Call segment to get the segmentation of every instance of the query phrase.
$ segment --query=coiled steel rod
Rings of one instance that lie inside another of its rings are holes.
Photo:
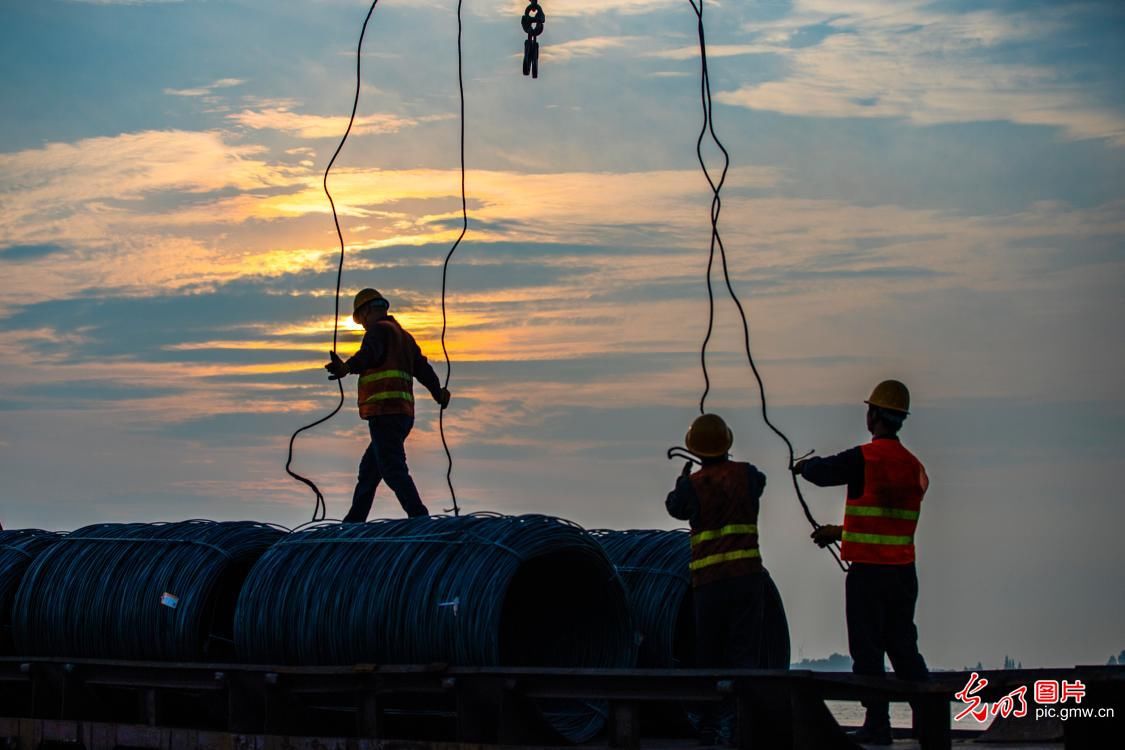
[[[234,604],[246,572],[257,558],[286,531],[257,522],[217,522],[198,520],[172,523],[144,524],[100,524],[81,528],[61,538],[34,559],[24,575],[13,610],[13,636],[18,652],[28,655],[182,661],[225,658],[233,654],[232,624]]]
[[[687,532],[678,531],[638,530],[625,531],[597,530],[591,532],[602,546],[626,583],[637,628],[643,637],[638,658],[638,666],[648,668],[673,668],[690,666],[694,634],[689,565],[691,555]]]
[[[13,654],[13,647],[11,635],[11,616],[14,599],[19,586],[28,567],[36,556],[60,538],[60,534],[36,529],[22,529],[18,530],[0,530],[0,654]]]
[[[691,582],[689,567],[691,557],[690,534],[686,531],[633,530],[627,531],[597,530],[591,533],[601,544],[626,582],[635,619],[643,639],[638,664],[644,668],[693,667],[694,641],[694,617],[691,606]],[[786,614],[780,594],[772,578],[765,571],[763,628],[760,659],[761,668],[782,669],[789,668],[790,644]]]
[[[465,666],[512,666],[629,667],[635,664],[636,646],[624,585],[598,543],[580,527],[560,519],[535,515],[512,517],[478,513],[458,517],[448,516],[311,526],[293,533],[262,556],[249,575],[238,602],[235,631],[239,657],[253,662],[316,665],[379,663],[422,664],[440,662]],[[603,710],[579,703],[540,705],[550,723],[564,738],[580,742],[595,735],[604,723]]]

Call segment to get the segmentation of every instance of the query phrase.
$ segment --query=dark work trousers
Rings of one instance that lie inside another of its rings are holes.
[[[696,667],[701,668],[757,668],[761,663],[761,650],[764,604],[764,575],[760,572],[711,582],[693,589],[696,636]],[[698,706],[701,716],[700,731],[717,731],[721,715],[734,713],[734,701],[729,699],[721,703],[706,703]]]
[[[407,466],[404,443],[413,426],[414,417],[406,414],[393,414],[371,417],[368,421],[371,441],[361,460],[351,507],[343,521],[362,523],[366,520],[372,506],[376,490],[381,481],[386,483],[395,493],[402,507],[410,517],[430,515],[423,504]]]
[[[888,565],[852,563],[846,577],[846,610],[849,645],[855,674],[881,676],[885,673],[884,654],[888,656],[897,678],[924,682],[929,676],[927,666],[918,648],[918,633],[913,619],[918,592],[918,583],[915,565]],[[864,725],[871,729],[889,727],[889,709],[887,701],[865,701],[866,717]]]

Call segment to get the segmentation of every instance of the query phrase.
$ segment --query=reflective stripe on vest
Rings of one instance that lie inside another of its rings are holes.
[[[758,473],[748,463],[724,461],[705,466],[691,476],[691,483],[698,502],[698,510],[692,522],[690,573],[695,587],[726,579],[752,574],[761,570],[761,556],[758,547],[758,515],[760,487],[751,487],[751,472]]]
[[[901,565],[913,563],[915,559],[914,541],[922,500],[928,486],[928,480],[921,462],[896,439],[877,439],[860,447],[864,463],[863,494],[857,497],[849,497],[846,504],[840,557],[850,562],[886,565]]]
[[[358,383],[358,400],[360,417],[367,419],[381,415],[402,414],[414,416],[413,378],[412,368],[420,353],[415,341],[391,316],[375,324],[384,332],[384,357],[377,367],[361,372]]]
[[[759,532],[756,524],[730,524],[719,529],[700,532],[691,536],[691,544],[696,545],[704,542],[726,536],[740,534],[751,534],[755,535]]]
[[[364,403],[368,403],[392,399],[401,399],[406,401],[413,402],[414,398],[413,394],[402,391],[384,391],[372,395],[365,399]]]
[[[918,520],[920,513],[916,511],[894,508],[887,508],[872,506],[863,506],[847,505],[845,512],[846,515],[873,517],[880,517],[907,520]]]
[[[842,535],[842,541],[866,544],[891,545],[913,545],[913,536],[905,536],[887,535],[867,533],[851,532],[845,530]]]
[[[721,563],[730,562],[743,559],[760,558],[760,550],[756,549],[738,550],[725,553],[721,553],[712,555],[692,561],[689,566],[690,570],[694,572],[700,569]]]
[[[400,379],[408,381],[412,381],[412,375],[406,372],[399,370],[385,370],[362,375],[359,380],[359,384],[363,384],[377,380],[393,378]]]

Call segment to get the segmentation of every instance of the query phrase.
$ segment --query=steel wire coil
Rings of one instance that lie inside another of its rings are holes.
[[[607,668],[635,666],[636,644],[624,585],[600,545],[580,527],[559,519],[540,515],[506,516],[478,513],[458,517],[448,516],[312,526],[293,533],[262,556],[246,580],[235,613],[235,635],[239,657],[250,662],[313,665],[446,663],[463,666],[541,666]],[[595,735],[604,724],[604,707],[566,702],[539,705],[556,731],[570,741],[583,741]]]
[[[626,583],[636,623],[642,638],[638,659],[639,667],[672,668],[693,666],[695,630],[691,598],[691,579],[689,571],[691,557],[690,532],[684,531],[633,530],[597,530],[590,532],[600,543]],[[784,605],[776,584],[765,570],[762,643],[759,662],[762,668],[785,669],[789,666],[790,642]]]
[[[687,532],[650,530],[596,530],[591,533],[602,546],[624,580],[628,591],[637,629],[642,637],[638,657],[638,666],[645,668],[673,668],[690,666],[694,645],[694,625],[691,605],[690,548]]]
[[[19,654],[30,655],[179,661],[216,660],[233,657],[233,611],[239,589],[251,565],[268,547],[286,534],[283,529],[255,522],[219,522],[194,520],[169,523],[98,524],[79,529],[59,539],[31,563],[17,592],[13,613],[13,638]]]
[[[631,605],[641,638],[638,665],[647,668],[695,668],[696,635],[690,571],[691,551],[690,532],[649,530],[595,530],[590,533],[603,547],[627,585]],[[768,571],[764,571],[763,617],[759,656],[760,668],[788,669],[790,660],[790,643],[787,620],[780,593]],[[685,704],[672,711],[661,705],[654,705],[644,716],[645,723],[662,731],[677,733],[698,730],[700,719],[697,706]],[[728,739],[733,736],[734,715],[730,704],[724,704],[718,717],[721,732]]]
[[[60,538],[58,533],[34,529],[21,529],[17,530],[0,530],[0,654],[13,654],[13,645],[11,635],[11,617],[13,604],[17,590],[28,567],[36,556]]]

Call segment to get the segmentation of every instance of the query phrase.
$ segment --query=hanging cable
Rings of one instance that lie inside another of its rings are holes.
[[[451,259],[466,234],[468,225],[467,216],[465,152],[465,103],[463,77],[462,32],[462,1],[458,0],[457,9],[457,35],[458,81],[460,112],[460,181],[462,216],[462,229],[446,256],[443,264],[441,298],[442,321],[441,344],[446,366],[446,370],[443,388],[447,389],[451,375],[451,362],[446,345],[447,319],[446,302],[448,268]],[[445,407],[439,409],[439,432],[447,461],[447,469],[446,478],[453,505],[452,512],[459,516],[459,507],[452,479],[453,459],[444,431],[444,419]]]
[[[696,6],[695,0],[689,0],[697,16],[701,61],[701,95],[704,119],[696,144],[697,158],[713,195],[711,207],[711,233],[709,254],[706,272],[706,286],[708,298],[708,320],[706,332],[701,347],[700,360],[704,383],[704,389],[700,399],[699,409],[701,414],[705,413],[705,403],[710,391],[710,379],[706,361],[706,352],[713,332],[715,308],[712,281],[712,271],[714,263],[716,244],[722,245],[718,227],[718,220],[721,209],[720,191],[725,181],[730,161],[729,154],[714,132],[711,117],[711,107],[710,92],[703,21],[703,0]],[[723,154],[723,166],[717,182],[713,179],[705,161],[702,151],[703,140],[710,129],[713,141]]]
[[[713,123],[712,100],[707,59],[703,12],[705,0],[689,0],[696,15],[701,64],[701,99],[704,121],[696,143],[698,161],[712,191],[711,218],[711,237],[706,282],[709,304],[708,324],[700,355],[705,385],[700,401],[700,414],[704,413],[706,400],[710,389],[710,380],[706,365],[706,352],[714,327],[714,298],[711,277],[717,247],[719,254],[724,281],[730,297],[737,309],[741,320],[746,357],[757,384],[763,421],[785,444],[788,451],[788,465],[791,470],[795,462],[795,450],[790,440],[769,418],[764,384],[752,353],[747,315],[731,281],[725,250],[718,227],[722,203],[720,193],[726,178],[730,161],[729,154],[715,132]],[[703,139],[708,135],[723,155],[723,165],[717,181],[708,168],[702,152]],[[793,487],[806,518],[815,530],[822,527],[813,516],[800,488],[797,476],[791,472]],[[841,570],[847,571],[847,567],[840,559],[837,545],[826,546]]]
[[[329,173],[346,142],[353,126],[357,112],[362,80],[361,74],[362,48],[367,27],[378,1],[373,0],[362,26],[356,52],[356,78],[353,105],[347,127],[325,170],[322,185],[331,207],[334,223],[340,246],[340,252],[336,278],[332,353],[337,351],[339,316],[339,301],[345,252],[345,244],[334,200],[328,188]],[[333,410],[325,416],[296,430],[290,438],[285,469],[290,476],[308,486],[314,493],[316,498],[312,520],[317,521],[326,518],[326,506],[323,494],[313,481],[291,470],[294,450],[294,442],[299,434],[328,421],[340,411],[344,402],[343,380],[338,378],[339,401]]]

